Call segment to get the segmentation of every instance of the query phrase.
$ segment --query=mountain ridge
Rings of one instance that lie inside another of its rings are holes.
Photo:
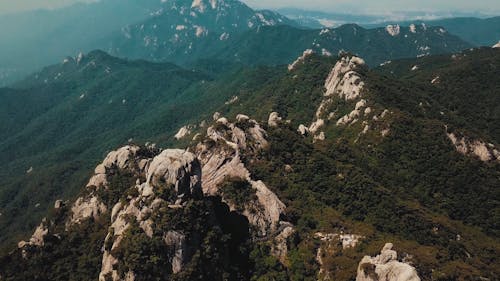
[[[453,95],[454,80],[446,79],[445,73],[464,70],[469,76],[466,85],[471,89],[483,82],[484,94],[495,95],[495,79],[483,80],[482,72],[495,76],[500,54],[497,49],[478,49],[457,54],[392,62],[374,70],[368,69],[360,58],[344,52],[339,59],[311,53],[306,54],[288,71],[284,66],[263,75],[261,69],[228,78],[240,87],[240,81],[250,82],[262,75],[269,77],[237,95],[229,89],[223,99],[203,116],[177,123],[189,130],[168,146],[187,150],[160,149],[151,144],[138,146],[132,143],[107,155],[102,165],[97,166],[78,198],[62,217],[56,216],[45,220],[32,238],[21,244],[19,249],[0,259],[8,280],[16,280],[16,273],[33,274],[41,260],[50,265],[48,279],[89,278],[85,274],[97,275],[103,268],[115,280],[153,276],[170,276],[174,257],[187,262],[175,276],[182,280],[191,274],[202,274],[196,269],[221,270],[245,280],[253,276],[265,278],[320,280],[331,278],[350,280],[386,263],[370,256],[388,254],[391,265],[410,261],[421,279],[495,278],[499,246],[497,217],[490,212],[499,208],[497,189],[499,161],[466,153],[454,144],[448,134],[457,130],[468,136],[470,130],[454,111],[459,104],[446,104],[446,96]],[[85,234],[91,239],[84,244],[93,246],[94,252],[61,262],[57,256],[72,246],[72,238]],[[216,202],[221,202],[238,218],[229,229],[218,225],[229,212],[218,213],[212,209]],[[216,196],[215,201],[190,202],[191,195],[177,196],[186,191],[200,188],[206,196]],[[147,269],[149,262],[139,262],[133,258],[137,251],[148,251],[160,266]],[[153,216],[147,216],[157,195],[172,205]],[[183,245],[200,254],[161,256],[159,249],[179,249]],[[189,228],[208,235],[205,243],[182,244],[190,234]],[[146,226],[149,218],[175,215],[162,221],[159,232]],[[232,268],[220,258],[227,249],[239,257]],[[131,214],[133,219],[114,225],[119,232],[108,229],[109,223],[116,222],[122,212]],[[76,229],[64,230],[65,221],[78,221],[79,216],[88,217]],[[226,244],[214,238],[225,234],[238,239]],[[494,135],[494,127],[486,127],[480,139]],[[67,270],[88,262],[94,265],[81,270]],[[218,266],[206,268],[209,260],[215,256]],[[428,80],[438,74],[444,78],[438,84]],[[223,232],[208,234],[209,224]],[[213,215],[225,215],[217,220],[202,219]],[[270,198],[277,198],[282,204],[269,204]],[[100,214],[111,217],[111,222],[99,218]],[[267,226],[283,225],[268,232]],[[196,206],[206,214],[201,214],[191,207]],[[217,245],[234,245],[230,250]],[[420,66],[419,70],[412,70],[412,64]],[[273,235],[264,235],[251,237],[259,232]],[[219,82],[231,89],[224,79]],[[467,66],[476,61],[475,69]],[[171,185],[173,177],[180,181]],[[105,255],[99,250],[105,245]],[[396,250],[404,255],[391,254]],[[219,271],[210,276],[221,276]]]
[[[234,50],[246,46],[237,45],[257,38],[255,32],[261,27],[275,26],[273,32],[268,32],[264,45],[281,45],[287,56],[275,54],[267,59],[276,64],[285,64],[299,55],[306,49],[315,48],[316,41],[321,41],[327,51],[335,54],[339,48],[349,51],[360,51],[357,44],[343,44],[333,41],[326,41],[312,31],[301,31],[302,27],[293,21],[275,12],[265,10],[261,11],[253,10],[239,1],[202,1],[198,3],[188,0],[171,1],[165,2],[128,0],[127,5],[123,4],[118,12],[113,9],[116,0],[108,0],[86,5],[78,5],[55,11],[23,14],[19,19],[4,18],[6,43],[0,50],[9,56],[0,57],[1,67],[0,71],[1,85],[11,84],[36,69],[63,59],[65,55],[100,49],[117,56],[162,62],[169,61],[187,67],[201,59],[221,58],[234,62],[244,61],[252,64],[259,55],[246,47],[246,57],[238,58]],[[382,42],[376,48],[359,53],[373,66],[391,59],[419,55],[427,52],[416,52],[417,47],[436,47],[429,53],[454,52],[473,46],[449,35],[439,38],[428,32],[429,39],[422,35],[419,41],[428,41],[427,46],[421,46],[416,43],[392,40],[393,46],[388,46],[388,39],[375,35],[378,31],[374,29],[368,37]],[[35,37],[23,37],[34,26],[33,19],[42,22],[51,22],[41,26]],[[292,41],[283,44],[280,39],[292,33],[303,35],[296,42]],[[41,53],[42,49],[30,46],[51,46],[49,52]],[[279,26],[286,25],[294,27],[297,31],[287,31]],[[390,51],[394,51],[395,55],[383,56]],[[79,21],[72,21],[76,17],[83,18]],[[263,57],[258,63],[266,63]]]

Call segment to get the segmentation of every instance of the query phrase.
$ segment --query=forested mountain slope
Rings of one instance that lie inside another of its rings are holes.
[[[208,9],[202,13],[197,10],[191,15],[183,14],[173,17],[168,12],[146,22],[131,26],[111,40],[107,49],[111,54],[124,57],[141,58],[157,61],[171,61],[183,65],[189,64],[197,60],[210,58],[255,65],[274,65],[285,64],[299,56],[306,49],[312,49],[319,53],[336,55],[340,50],[347,50],[365,57],[367,62],[373,66],[394,59],[457,52],[473,46],[439,27],[413,26],[414,27],[393,26],[385,28],[366,29],[354,24],[348,24],[337,28],[317,30],[306,29],[287,24],[285,20],[277,20],[267,21],[259,26],[251,21],[247,25],[253,28],[241,28],[240,22],[232,24],[221,22],[214,26],[204,21],[212,14],[218,12]],[[181,25],[172,24],[179,21],[185,23]],[[180,20],[172,20],[180,15]],[[235,30],[232,26],[240,27]]]
[[[252,9],[242,2],[235,0],[178,0],[172,1],[105,0],[92,3],[80,4],[60,9],[0,16],[0,35],[4,39],[0,51],[0,86],[8,85],[45,66],[62,60],[65,56],[100,49],[120,58],[141,59],[158,62],[171,62],[184,66],[189,66],[201,59],[223,59],[230,62],[241,62],[254,65],[274,65],[285,64],[294,59],[307,49],[336,55],[339,50],[347,50],[363,56],[370,65],[375,66],[391,59],[455,52],[471,47],[471,44],[438,26],[397,26],[369,29],[350,24],[334,29],[308,29],[273,11]]]
[[[75,58],[69,58],[60,64],[49,67],[19,83],[15,89],[2,89],[0,93],[3,101],[0,106],[5,121],[1,125],[0,155],[2,162],[0,204],[1,240],[12,239],[21,231],[30,230],[39,219],[34,214],[42,214],[49,203],[59,196],[73,196],[88,175],[89,169],[109,150],[132,139],[136,141],[169,142],[179,126],[189,120],[194,120],[214,110],[239,91],[246,91],[241,77],[245,77],[245,71],[236,71],[234,75],[240,80],[227,78],[235,84],[226,91],[218,90],[214,80],[216,72],[186,70],[171,64],[158,64],[141,61],[128,61],[112,57],[101,51],[95,51]],[[256,80],[247,83],[248,87],[254,87],[269,78],[263,73],[249,78]],[[200,68],[205,68],[206,63],[200,63]]]
[[[182,149],[161,150],[154,146],[130,144],[109,154],[95,170],[76,201],[58,201],[29,241],[19,243],[19,249],[3,256],[0,263],[0,280],[89,280],[148,280],[155,279],[198,280],[376,280],[388,269],[404,269],[409,280],[497,280],[498,276],[500,155],[495,126],[495,105],[469,99],[469,106],[479,105],[486,113],[469,117],[460,97],[467,91],[491,102],[498,98],[499,50],[479,49],[451,55],[393,62],[379,69],[370,70],[361,58],[344,52],[339,59],[308,53],[291,65],[288,71],[284,67],[235,71],[231,76],[219,75],[202,88],[228,95],[215,106],[203,105],[207,114],[195,113],[177,123],[179,141],[169,143]],[[450,75],[468,74],[467,83],[458,84]],[[144,123],[141,133],[147,134],[152,123]],[[158,121],[164,120],[163,111],[157,111]]]

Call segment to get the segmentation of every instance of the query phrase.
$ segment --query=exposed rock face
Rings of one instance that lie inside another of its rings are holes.
[[[500,153],[499,149],[492,144],[488,144],[481,140],[472,140],[465,137],[459,137],[453,133],[447,133],[448,137],[458,152],[464,155],[468,155],[478,157],[481,161],[485,162],[494,161],[500,161]]]
[[[189,126],[183,126],[183,127],[179,129],[179,130],[174,137],[177,140],[183,139],[185,137],[190,134],[191,134],[191,130]]]
[[[194,194],[201,195],[201,166],[195,155],[186,151],[177,149],[167,149],[153,159],[147,170],[146,176],[147,180],[145,190],[152,186],[158,185],[160,182],[172,185],[175,187],[175,192],[181,196],[190,196]]]
[[[393,243],[387,243],[384,247],[379,255],[375,257],[365,256],[361,261],[358,267],[358,271],[356,281],[421,281],[414,267],[406,263],[401,262],[397,260],[397,252],[393,250]]]
[[[339,119],[336,124],[339,125],[347,125],[352,124],[358,121],[358,117],[362,114],[363,114],[363,110],[366,106],[367,104],[366,100],[362,99],[356,103],[355,108],[353,111]]]
[[[366,67],[365,63],[361,58],[354,56],[344,56],[335,65],[328,76],[325,82],[325,91],[323,99],[318,108],[315,115],[315,119],[309,127],[309,131],[314,135],[321,134],[320,130],[326,123],[326,122],[334,117],[335,113],[331,111],[331,107],[337,97],[349,102],[360,98],[364,87],[364,83],[362,80],[362,75]],[[360,113],[361,107],[366,107],[366,100],[362,106],[355,105],[357,107],[354,111],[340,119],[336,124],[343,124],[352,123]],[[321,139],[322,137],[318,135],[317,139]]]
[[[112,208],[111,217],[111,231],[106,238],[105,243],[112,246],[104,251],[101,272],[98,280],[104,281],[107,276],[111,276],[113,280],[122,280],[115,268],[119,260],[113,256],[113,251],[119,247],[125,232],[134,220],[148,237],[152,237],[155,231],[160,231],[151,219],[152,214],[156,212],[160,216],[165,215],[157,210],[162,207],[175,208],[182,208],[185,200],[194,196],[201,196],[201,166],[195,155],[187,151],[176,149],[168,149],[163,151],[151,160],[145,171],[140,171],[146,178],[145,182],[137,181],[134,188],[138,195],[124,203],[120,201]],[[184,264],[190,258],[187,247],[184,234],[173,231],[168,231],[163,234],[163,239],[167,247],[172,267],[174,273],[181,271]],[[168,188],[173,196],[169,202],[161,197],[162,188]],[[134,272],[129,272],[127,278],[134,276]]]
[[[201,237],[195,233],[184,232],[181,227],[171,227],[168,221],[172,213],[193,208],[193,202],[203,203],[203,195],[220,195],[231,211],[235,211],[246,217],[255,240],[276,240],[275,255],[285,261],[288,249],[287,240],[294,231],[291,224],[279,220],[286,207],[274,193],[261,180],[253,179],[241,156],[248,157],[268,147],[267,133],[258,123],[247,116],[240,114],[234,123],[219,115],[213,126],[208,127],[206,136],[199,136],[204,140],[192,149],[194,153],[185,150],[175,149],[159,150],[152,146],[141,147],[133,145],[128,145],[108,154],[104,161],[96,167],[94,173],[81,196],[71,205],[66,208],[64,201],[58,200],[54,207],[65,214],[63,224],[69,232],[75,224],[79,224],[89,219],[104,221],[109,216],[110,225],[102,251],[101,271],[99,275],[99,281],[135,280],[137,274],[131,270],[123,272],[122,250],[123,241],[129,241],[131,231],[152,239],[161,239],[164,243],[166,255],[171,266],[171,272],[178,273],[190,262],[197,249],[194,245],[201,245]],[[246,181],[255,194],[243,210],[231,205],[230,200],[226,200],[219,188],[230,177],[235,177]],[[44,221],[37,229],[28,242],[21,241],[18,246],[25,252],[26,247],[44,247],[44,237],[50,234],[53,225]],[[217,216],[208,211],[207,216]],[[116,194],[117,190],[123,194]]]
[[[280,233],[274,238],[274,242],[272,246],[271,253],[274,256],[279,259],[282,264],[286,264],[286,260],[288,255],[288,245],[289,241],[295,232],[295,230],[291,224],[284,224]]]
[[[79,197],[70,210],[72,210],[72,215],[70,224],[79,223],[85,219],[92,217],[97,218],[108,210],[97,195],[91,195],[88,197]]]
[[[288,66],[288,70],[291,71],[293,71],[299,64],[304,63],[306,58],[314,53],[315,52],[311,49],[306,49],[301,56],[296,59],[293,63]]]
[[[277,112],[272,112],[269,117],[268,122],[268,126],[273,127],[277,127],[278,125],[282,120],[282,119]]]
[[[236,103],[239,99],[239,97],[237,96],[233,96],[232,98],[225,102],[225,105],[230,105]]]
[[[330,73],[325,83],[326,91],[324,95],[328,97],[334,95],[341,97],[348,101],[353,100],[359,97],[364,86],[364,82],[362,80],[360,71],[366,67],[364,60],[356,56],[350,57],[345,56],[339,60]]]
[[[317,232],[319,233],[315,233],[314,237],[319,239],[323,242],[333,243],[340,242],[342,246],[343,249],[352,248],[352,247],[356,247],[357,245],[363,237],[364,236],[354,234],[334,233],[327,233]]]
[[[216,121],[215,125],[208,128],[206,138],[194,148],[202,165],[202,172],[203,192],[207,195],[221,195],[220,186],[229,178],[238,178],[247,181],[254,190],[258,200],[252,204],[253,208],[245,208],[243,213],[248,219],[250,224],[256,227],[257,231],[256,236],[266,236],[277,230],[280,219],[280,215],[285,210],[285,206],[279,199],[263,182],[252,179],[250,173],[243,162],[241,153],[244,151],[251,154],[267,147],[269,142],[265,139],[267,134],[255,120],[243,118],[239,117],[238,123],[231,123],[225,118],[220,118]],[[232,210],[236,209],[229,204]]]
[[[43,246],[45,242],[44,238],[49,232],[48,228],[45,223],[46,222],[42,222],[36,229],[35,231],[29,240],[30,241],[21,241],[17,244],[19,248],[23,248],[28,245],[33,246]]]
[[[309,132],[309,128],[305,126],[302,124],[300,125],[299,126],[299,127],[297,131],[302,135],[304,136],[308,134]]]
[[[354,126],[354,128],[361,127],[355,142],[372,130],[378,130],[377,134],[381,137],[387,136],[390,132],[389,128],[390,124],[382,120],[389,112],[378,109],[364,96],[365,88],[365,84],[363,80],[367,69],[364,60],[358,57],[340,53],[341,57],[332,69],[325,82],[325,91],[321,102],[315,114],[314,120],[308,128],[299,128],[299,133],[305,135],[307,130],[311,134],[314,142],[325,140],[327,136],[324,131],[324,127],[332,123],[339,127],[349,127],[352,125],[361,123],[361,126]],[[345,115],[341,116],[338,112],[346,112],[346,109],[350,110]]]
[[[97,194],[97,189],[108,189],[107,171],[114,169],[129,170],[133,170],[137,167],[136,155],[140,148],[140,147],[133,145],[128,145],[115,151],[110,152],[101,164],[96,167],[93,175],[87,184],[88,194],[77,199],[71,208],[72,214],[70,219],[67,223],[67,226],[83,221],[85,219],[92,217],[96,219],[102,214],[106,212],[107,208]]]
[[[187,251],[186,238],[184,234],[174,231],[170,231],[165,234],[163,239],[168,248],[169,252],[169,256],[171,256],[172,271],[174,274],[179,272],[182,270],[185,260],[185,256]]]
[[[132,168],[134,163],[133,158],[140,149],[138,146],[132,145],[128,145],[115,151],[109,153],[103,162],[101,166],[96,167],[96,174],[103,172],[102,166],[109,169],[115,166],[120,169]]]
[[[110,230],[105,239],[103,250],[101,270],[98,280],[135,280],[135,273],[130,271],[121,276],[117,270],[117,266],[120,262],[119,258],[114,256],[114,250],[118,249],[125,236],[126,231],[133,225],[137,225],[147,237],[152,238],[155,233],[161,233],[167,250],[172,272],[176,273],[182,270],[183,266],[190,260],[194,251],[189,247],[185,234],[180,230],[170,230],[158,229],[158,224],[154,223],[153,218],[160,220],[168,214],[158,211],[162,208],[173,209],[184,208],[188,199],[193,198],[201,198],[202,194],[201,181],[201,167],[200,163],[194,154],[183,150],[171,149],[160,151],[152,147],[126,146],[115,151],[109,153],[105,160],[96,167],[94,176],[90,180],[85,192],[74,203],[66,220],[66,232],[73,224],[78,224],[89,218],[101,219],[105,216],[110,216]],[[112,208],[106,205],[101,197],[101,192],[105,192],[112,187],[109,179],[118,172],[135,181],[128,189],[126,194],[131,194],[115,202]],[[44,247],[44,238],[49,234],[51,225],[45,219],[36,230],[28,242],[20,241],[19,246],[26,258],[26,247]],[[56,210],[62,208],[65,204],[59,199],[55,205]]]
[[[386,28],[387,33],[392,36],[396,36],[400,34],[401,29],[399,25],[387,25]],[[414,24],[413,27],[414,28],[410,27],[413,31],[415,28]]]

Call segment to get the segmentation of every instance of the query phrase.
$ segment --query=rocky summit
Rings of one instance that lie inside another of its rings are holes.
[[[463,247],[463,258],[478,254],[478,260],[465,262],[475,268],[484,268],[485,273],[471,276],[488,276],[486,257],[481,255],[473,236],[492,241],[488,233],[475,231],[469,225],[446,220],[438,215],[432,205],[417,207],[395,189],[392,195],[385,190],[394,188],[389,175],[379,179],[371,173],[378,167],[352,166],[361,151],[368,157],[377,151],[388,153],[394,149],[393,143],[403,140],[404,131],[422,127],[436,135],[432,138],[422,135],[421,141],[435,143],[443,153],[455,161],[473,161],[487,179],[495,172],[497,146],[479,138],[473,139],[467,126],[459,127],[460,123],[449,117],[419,124],[407,123],[411,112],[403,107],[395,107],[382,98],[388,89],[377,87],[376,75],[360,57],[344,52],[327,67],[312,68],[329,58],[305,51],[278,79],[306,83],[308,75],[321,75],[322,79],[303,94],[314,92],[317,96],[309,106],[310,118],[294,120],[293,106],[276,111],[257,101],[260,96],[230,96],[221,101],[223,113],[216,112],[172,132],[173,148],[163,149],[154,144],[137,145],[131,139],[127,145],[110,152],[95,169],[77,198],[71,201],[57,200],[30,238],[18,243],[18,247],[2,259],[3,279],[17,281],[15,268],[33,268],[22,273],[27,279],[46,260],[51,270],[43,274],[44,281],[92,276],[100,280],[148,280],[157,279],[252,280],[252,276],[280,276],[286,280],[297,274],[320,280],[341,279],[403,281],[426,280],[435,275],[446,276],[447,269],[438,263],[434,255],[443,255],[453,247]],[[238,111],[250,101],[266,111],[254,118]],[[438,101],[426,100],[427,111],[444,109],[432,104]],[[400,159],[381,157],[382,163],[405,163]],[[425,225],[426,229],[414,228],[415,220]],[[300,269],[307,258],[310,268]],[[420,67],[416,71],[425,71],[425,63],[419,63]],[[368,196],[368,201],[358,201],[360,196]],[[62,268],[79,268],[76,272],[67,271]],[[272,81],[274,87],[281,87],[279,81]],[[447,83],[444,78],[438,86],[443,87]],[[406,157],[413,157],[408,152],[400,151]],[[425,85],[437,86],[424,79]],[[444,115],[431,113],[428,118]],[[310,126],[300,124],[309,120]]]
[[[383,15],[351,15],[327,13],[338,4],[332,3],[321,12],[294,9],[258,10],[251,3],[235,0],[100,0],[58,7],[55,2],[50,10],[20,11],[17,3],[0,4],[0,86],[0,131],[0,281],[161,281],[334,281],[499,281],[500,272],[500,87],[500,59],[498,17],[422,20],[442,13],[395,12],[396,7],[372,1],[363,8],[394,11]],[[492,13],[493,9],[476,2],[477,9]],[[48,8],[46,1],[37,1],[38,6]],[[272,7],[267,1],[258,7]]]

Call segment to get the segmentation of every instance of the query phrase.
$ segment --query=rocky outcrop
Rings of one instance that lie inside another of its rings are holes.
[[[256,121],[248,118],[248,116],[237,115],[237,122],[232,123],[227,119],[223,117],[218,119],[213,126],[208,127],[205,139],[196,146],[195,151],[202,165],[202,174],[203,190],[204,194],[212,196],[217,195],[224,197],[220,189],[221,185],[229,178],[237,178],[248,182],[250,187],[254,189],[257,200],[246,207],[243,211],[243,215],[247,217],[250,224],[255,227],[256,231],[255,235],[259,237],[267,236],[275,231],[278,227],[280,220],[280,215],[285,211],[285,206],[273,192],[266,186],[264,182],[252,179],[251,175],[242,160],[242,153],[250,155],[263,149],[267,148],[268,144],[266,137],[267,133]],[[236,207],[229,204],[233,211]]]
[[[239,99],[239,97],[237,96],[233,96],[232,98],[225,102],[225,105],[230,105],[236,103]]]
[[[189,126],[183,126],[183,127],[179,129],[179,130],[174,137],[177,140],[179,140],[184,138],[190,134],[191,134],[191,127]]]
[[[86,197],[82,197],[78,198],[74,204],[71,209],[72,212],[72,216],[69,222],[71,224],[79,223],[84,220],[88,218],[92,217],[97,219],[100,215],[106,212],[107,210],[106,206],[96,194],[92,194]]]
[[[284,224],[281,231],[275,237],[272,246],[271,250],[271,254],[279,260],[282,264],[286,264],[287,256],[288,256],[289,246],[290,240],[295,232],[295,231],[294,227],[290,224]]]
[[[133,170],[140,166],[144,166],[145,163],[136,161],[135,157],[140,148],[139,146],[131,145],[127,145],[115,151],[110,152],[101,164],[96,167],[93,175],[87,185],[87,194],[82,196],[77,199],[71,208],[72,214],[67,223],[67,228],[72,224],[79,223],[84,220],[91,217],[97,219],[99,216],[107,211],[107,207],[102,201],[97,194],[99,189],[108,189],[108,171],[119,169],[122,170]]]
[[[105,281],[107,276],[111,276],[112,280],[122,280],[115,268],[119,260],[113,256],[113,251],[117,249],[124,238],[124,233],[133,223],[137,223],[147,236],[151,238],[154,232],[161,231],[153,221],[151,217],[155,212],[155,219],[159,219],[166,214],[157,211],[161,208],[182,208],[187,199],[201,196],[201,167],[199,161],[193,153],[177,149],[167,149],[149,160],[146,169],[141,172],[146,180],[142,182],[139,176],[135,185],[132,189],[136,195],[125,202],[121,201],[116,203],[111,212],[111,230],[105,240],[105,244],[112,246],[103,252],[102,267],[99,280]],[[184,234],[174,231],[168,231],[163,234],[163,239],[168,249],[173,272],[179,272],[189,257]],[[130,272],[126,275],[133,276],[134,272]],[[165,192],[170,196],[165,196]]]
[[[304,63],[306,58],[314,53],[315,52],[311,49],[308,49],[304,51],[302,55],[297,58],[293,63],[288,66],[288,70],[291,71],[295,70],[297,66]]]
[[[185,262],[186,253],[188,252],[186,241],[186,236],[180,232],[174,231],[169,231],[162,237],[165,243],[169,252],[169,255],[171,258],[170,262],[172,266],[172,271],[174,274],[179,273],[182,269]]]
[[[309,132],[309,128],[302,124],[301,124],[297,130],[301,135],[306,136]]]
[[[18,248],[23,248],[29,245],[30,246],[43,246],[45,242],[44,238],[49,232],[48,228],[46,224],[46,220],[44,220],[36,229],[33,234],[29,240],[30,241],[20,241],[18,244]]]
[[[355,109],[341,118],[336,122],[337,126],[342,125],[347,125],[352,124],[357,122],[359,120],[356,118],[360,117],[361,114],[365,114],[363,110],[366,106],[367,104],[366,100],[362,99],[360,101],[356,103],[355,108]]]
[[[460,153],[464,155],[476,157],[485,162],[496,161],[500,161],[500,150],[493,144],[489,143],[485,143],[484,141],[476,139],[469,139],[464,136],[460,137],[453,133],[448,133],[447,131],[447,136],[454,146],[456,150]]]
[[[152,187],[162,184],[172,185],[176,193],[181,197],[186,197],[194,195],[201,195],[201,167],[199,162],[195,155],[186,151],[178,149],[167,149],[162,152],[152,160],[148,167],[146,174],[147,181],[143,189],[143,196],[153,195]]]
[[[273,112],[269,115],[268,122],[268,126],[271,127],[277,127],[282,120],[282,119],[278,113],[277,112]]]
[[[365,256],[359,264],[356,281],[421,281],[414,267],[409,264],[398,261],[397,252],[393,250],[393,243],[387,243],[383,248],[380,254],[375,257]]]
[[[325,89],[323,99],[316,111],[315,119],[311,124],[308,129],[315,137],[316,140],[324,139],[324,133],[321,132],[321,128],[331,119],[335,116],[335,111],[332,111],[331,107],[335,99],[340,98],[348,102],[353,101],[361,97],[364,86],[364,82],[362,80],[362,76],[366,66],[364,61],[360,57],[344,55],[336,64],[331,71],[326,80],[324,85]],[[337,123],[344,123],[348,121],[352,122],[359,113],[359,108],[346,117],[343,117]],[[348,118],[351,120],[342,120]]]
[[[387,25],[386,28],[386,32],[390,35],[394,37],[399,35],[401,31],[401,27],[398,25]],[[414,31],[415,27],[413,24],[413,29]]]
[[[211,218],[206,227],[217,224],[215,208],[211,205],[204,205],[205,196],[217,195],[222,197],[222,203],[226,203],[230,211],[237,212],[247,218],[252,237],[256,240],[277,241],[275,255],[285,261],[288,249],[286,241],[293,232],[293,225],[279,220],[286,207],[264,182],[253,178],[242,159],[251,156],[268,147],[267,132],[254,120],[240,113],[233,123],[216,113],[217,121],[208,128],[205,136],[200,136],[202,142],[188,150],[174,149],[159,150],[152,146],[144,146],[128,145],[108,154],[102,163],[98,165],[81,195],[73,204],[68,206],[61,200],[56,201],[55,208],[61,210],[57,229],[68,232],[72,231],[76,225],[91,221],[109,222],[109,230],[104,240],[99,281],[135,280],[136,272],[124,265],[122,244],[133,235],[163,241],[163,251],[166,255],[173,273],[179,273],[191,262],[197,248],[203,241],[199,234],[184,230],[183,226],[175,226],[175,222],[169,222],[173,213],[180,215],[197,205],[193,202],[197,202],[208,208],[205,215]],[[243,209],[233,205],[220,189],[228,178],[237,178],[246,181],[254,194]],[[25,255],[33,247],[44,247],[44,238],[56,228],[55,222],[43,221],[28,242],[20,241],[19,246]]]
[[[343,250],[356,247],[360,241],[364,238],[363,236],[354,234],[336,233],[328,233],[318,232],[314,234],[314,238],[319,240],[319,246],[316,253],[316,260],[320,268],[318,275],[318,280],[332,280],[331,273],[330,269],[326,267],[324,259],[328,257],[332,257],[336,255]]]
[[[339,60],[330,73],[325,82],[325,90],[326,88],[325,97],[337,96],[346,100],[347,101],[357,99],[361,94],[364,84],[362,80],[362,73],[366,67],[364,60],[355,56],[350,57],[348,56],[344,56]]]
[[[343,53],[340,53],[341,57],[332,69],[325,82],[325,91],[321,102],[315,114],[314,120],[306,131],[304,127],[300,128],[299,132],[304,136],[307,130],[312,135],[314,142],[325,140],[326,136],[323,128],[332,122],[339,127],[349,127],[355,124],[362,123],[355,142],[372,130],[378,130],[377,134],[382,137],[387,136],[390,132],[388,128],[390,125],[381,120],[389,113],[387,109],[383,111],[374,107],[363,93],[366,91],[363,79],[367,69],[367,67],[363,59]],[[349,112],[343,115],[339,115],[339,112]]]

